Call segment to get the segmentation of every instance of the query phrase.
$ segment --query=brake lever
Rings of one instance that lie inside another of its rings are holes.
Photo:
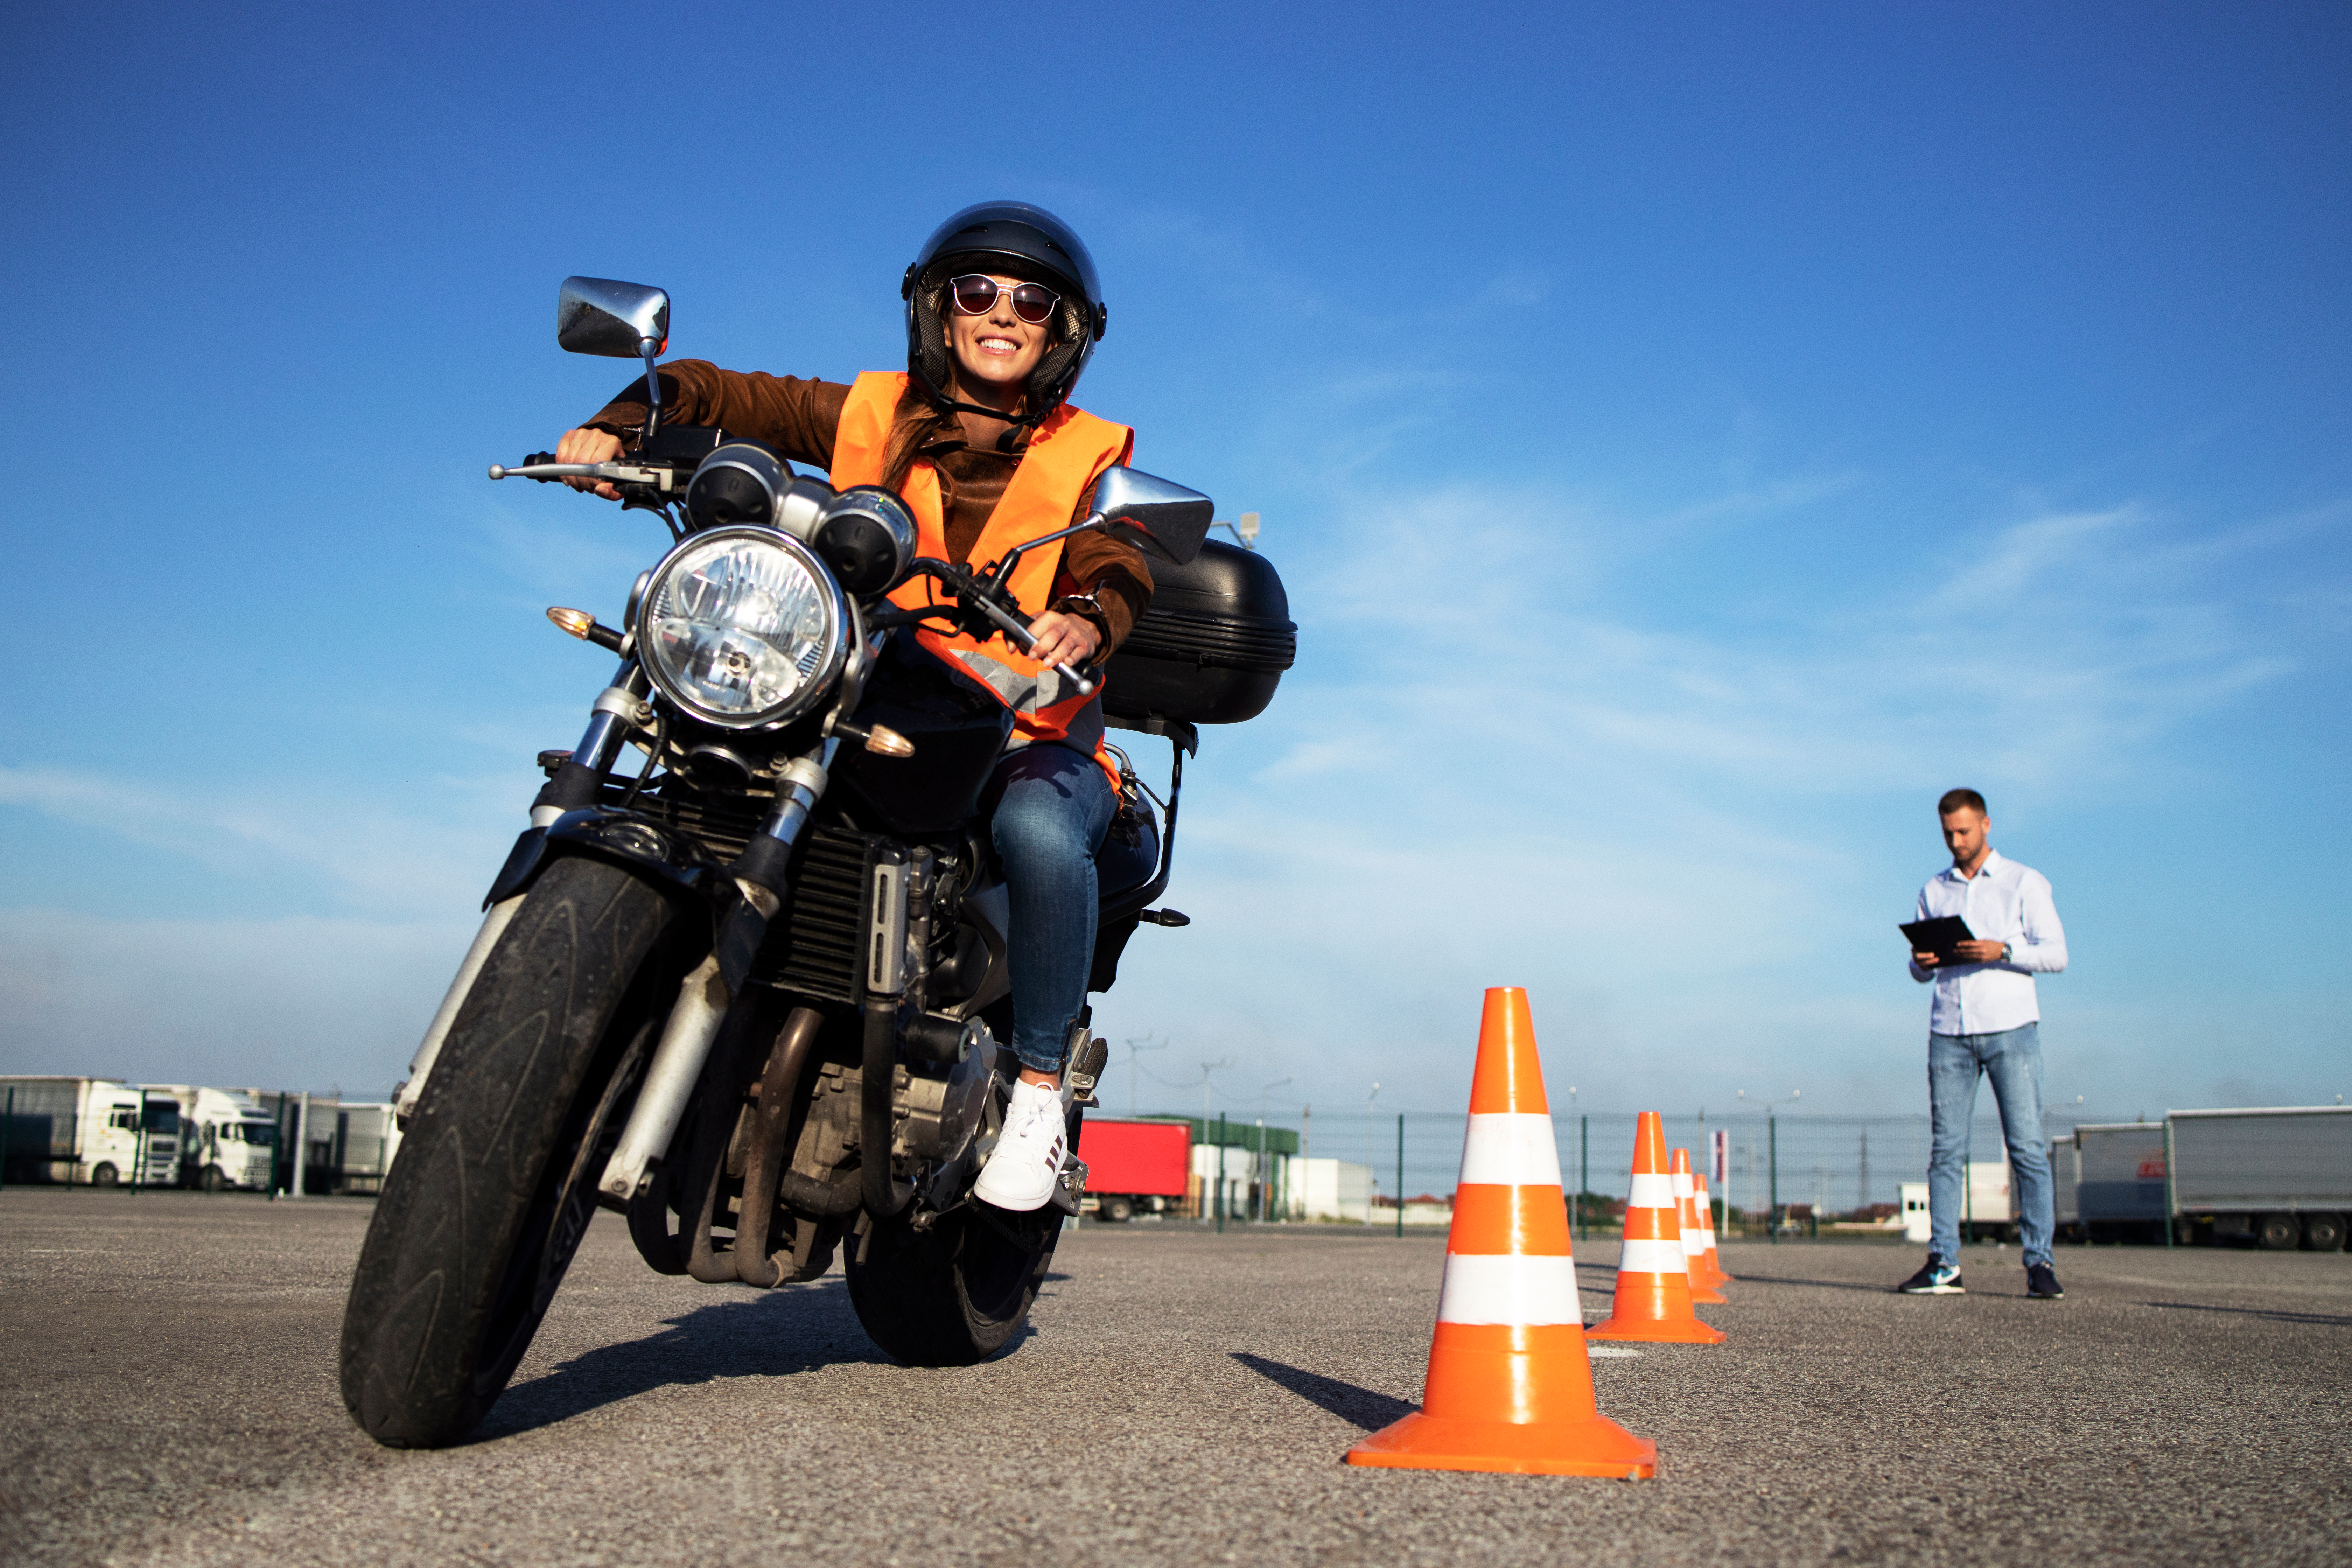
[[[676,489],[677,468],[670,465],[648,465],[610,461],[593,464],[554,462],[549,454],[533,454],[529,461],[517,466],[488,465],[488,477],[494,481],[512,478],[525,478],[547,483],[568,478],[590,478],[618,484],[646,485],[665,497]]]
[[[1016,641],[1024,652],[1033,649],[1038,639],[1030,628],[986,598],[982,596],[975,601],[986,615]],[[1057,662],[1051,667],[1076,686],[1081,695],[1092,695],[1097,683],[1093,671],[1083,672],[1064,662]]]
[[[996,581],[940,562],[919,559],[912,566],[947,584],[966,605],[978,608],[1025,652],[1033,649],[1038,640],[1024,620],[995,603]],[[1057,662],[1051,668],[1074,684],[1081,695],[1092,695],[1099,683],[1099,672],[1088,667],[1074,668],[1066,662]]]

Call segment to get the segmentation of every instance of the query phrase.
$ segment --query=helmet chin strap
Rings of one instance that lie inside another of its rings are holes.
[[[911,372],[929,395],[935,407],[944,412],[972,414],[1008,424],[1007,435],[1025,426],[1034,426],[1052,411],[1050,407],[1041,412],[1009,415],[1000,410],[952,398],[933,385],[919,366],[910,366]]]

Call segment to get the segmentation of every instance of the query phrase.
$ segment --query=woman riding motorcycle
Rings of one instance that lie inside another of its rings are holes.
[[[836,487],[877,483],[900,493],[919,521],[918,555],[985,566],[1014,546],[1083,520],[1095,478],[1131,456],[1132,431],[1075,409],[1066,399],[1108,324],[1094,265],[1074,230],[1031,205],[996,201],[962,209],[936,229],[905,275],[908,371],[862,374],[853,385],[730,371],[696,360],[659,366],[663,423],[717,426],[829,472]],[[1014,712],[1015,729],[992,784],[991,835],[1009,890],[1014,1052],[1022,1064],[1002,1136],[974,1189],[978,1198],[1007,1211],[1030,1212],[1045,1205],[1066,1151],[1059,1079],[1084,998],[1096,933],[1096,856],[1115,813],[1114,771],[1102,760],[1100,693],[1080,694],[1052,668],[1100,659],[1119,645],[1149,602],[1152,578],[1139,551],[1092,531],[1027,553],[1011,584],[1038,641],[1024,656],[1005,640],[925,630],[919,639],[935,654],[986,683]],[[641,379],[557,445],[560,463],[606,462],[643,431],[648,411]],[[910,581],[891,595],[907,608],[927,602],[928,581]],[[612,485],[570,480],[616,500]]]

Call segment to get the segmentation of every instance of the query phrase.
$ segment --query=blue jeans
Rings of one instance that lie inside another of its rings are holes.
[[[992,840],[1004,873],[1010,903],[1008,941],[1014,1016],[1012,1047],[1024,1067],[1050,1074],[1061,1071],[1072,1028],[1085,1002],[1097,931],[1097,886],[1095,858],[1117,809],[1117,798],[1107,776],[1092,758],[1061,745],[1040,742],[1015,752],[998,765],[992,787],[997,795],[991,820]]]
[[[2003,1032],[1958,1036],[1930,1034],[1928,1058],[1931,1114],[1931,1150],[1928,1172],[1932,1253],[1958,1261],[1970,1125],[1979,1075],[1991,1079],[2015,1186],[2023,1263],[2050,1264],[2053,1220],[2052,1169],[2042,1130],[2042,1061],[2036,1023]]]

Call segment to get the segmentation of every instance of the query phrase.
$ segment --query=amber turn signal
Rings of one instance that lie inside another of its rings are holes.
[[[911,742],[898,732],[886,726],[877,724],[870,727],[863,746],[867,752],[887,756],[902,758],[913,755],[915,749]]]
[[[627,639],[619,632],[601,625],[587,612],[565,607],[549,607],[546,614],[551,622],[567,634],[614,652],[625,650]]]

